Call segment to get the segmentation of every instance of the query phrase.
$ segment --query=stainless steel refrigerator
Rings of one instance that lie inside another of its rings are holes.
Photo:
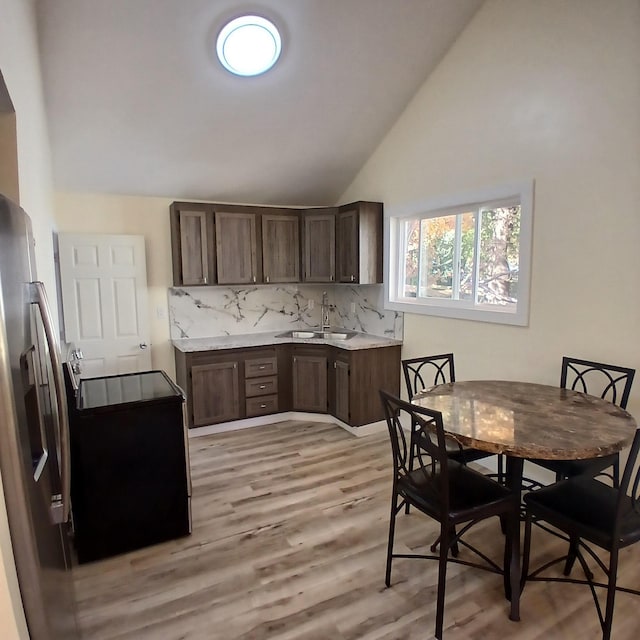
[[[76,621],[69,536],[70,526],[70,470],[68,417],[59,346],[43,285],[36,280],[30,219],[22,209],[0,195],[0,468],[6,501],[11,539],[21,594],[31,640],[73,640],[79,637]]]

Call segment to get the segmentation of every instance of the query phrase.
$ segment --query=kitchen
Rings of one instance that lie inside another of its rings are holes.
[[[638,162],[638,3],[620,2],[613,11],[605,3],[489,2],[482,6],[354,180],[328,205],[365,199],[385,202],[385,210],[435,194],[459,193],[473,187],[533,176],[537,180],[530,326],[511,327],[405,314],[403,356],[454,350],[459,360],[459,375],[469,378],[503,377],[555,382],[558,357],[566,352],[633,364],[639,359],[636,336],[639,314],[636,292],[639,273],[635,249],[637,242]],[[175,190],[165,196],[107,194],[55,185],[51,172],[34,23],[29,3],[3,0],[0,28],[0,67],[17,114],[15,175],[19,176],[19,196],[23,207],[35,217],[39,274],[53,289],[55,281],[51,231],[143,234],[147,242],[148,280],[153,366],[174,374],[173,354],[167,317],[158,318],[157,308],[167,310],[167,289],[172,286],[170,235],[167,219],[170,203],[181,196]],[[3,580],[1,601],[14,615],[3,616],[3,637],[16,637],[18,623],[11,594],[16,584],[10,576]],[[5,519],[2,535],[3,575],[7,575],[8,542]],[[637,415],[640,402],[635,390],[628,409]],[[480,93],[497,97],[492,104],[475,100]]]

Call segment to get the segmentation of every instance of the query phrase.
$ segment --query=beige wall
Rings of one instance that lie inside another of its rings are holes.
[[[64,232],[144,235],[145,241],[149,303],[149,320],[151,344],[152,367],[164,370],[175,379],[175,367],[173,353],[170,343],[167,306],[167,290],[172,284],[169,208],[171,200],[160,198],[70,193],[57,193],[55,197],[56,223],[57,231]],[[158,309],[164,310],[164,318],[158,319]]]
[[[0,109],[0,192],[15,202],[19,201],[19,191],[16,126],[15,112],[2,112]]]
[[[530,325],[522,328],[409,314],[405,316],[405,356],[454,350],[458,377],[518,379],[558,384],[561,355],[571,355],[640,368],[640,120],[640,2],[636,0],[488,0],[416,96],[342,198],[344,202],[362,197],[384,200],[386,212],[408,203],[531,178],[536,181]],[[638,380],[628,409],[640,418],[640,384]]]
[[[52,291],[55,283],[51,235],[52,213],[52,185],[50,165],[50,156],[44,111],[37,43],[33,0],[0,0],[0,68],[16,113],[16,136],[17,158],[11,158],[17,164],[20,202],[32,217],[36,242],[36,258],[40,277]],[[28,638],[15,572],[3,493],[0,489],[0,637],[4,640],[24,639]]]

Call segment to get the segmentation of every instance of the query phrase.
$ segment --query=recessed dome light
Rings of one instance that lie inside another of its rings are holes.
[[[253,15],[247,15],[232,20],[223,27],[218,35],[216,48],[218,57],[223,66],[232,73],[243,76],[253,76],[261,74],[270,69],[278,60],[281,50],[281,37],[275,25],[267,19]]]

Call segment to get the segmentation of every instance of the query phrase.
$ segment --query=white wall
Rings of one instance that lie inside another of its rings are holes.
[[[167,289],[172,285],[171,251],[169,207],[172,200],[161,198],[58,192],[55,196],[56,220],[57,230],[61,232],[123,234],[143,235],[145,239],[149,301],[149,320],[152,362],[152,368],[164,370],[175,379],[175,365],[169,332]],[[163,309],[164,317],[158,318],[157,309]]]
[[[536,181],[530,326],[524,328],[406,314],[404,357],[454,350],[458,377],[515,379],[558,384],[561,355],[570,355],[640,368],[640,60],[640,2],[636,0],[488,0],[412,101],[340,201],[365,197],[384,201],[387,212],[411,202],[532,178]],[[628,410],[640,417],[640,383],[638,379]]]
[[[20,202],[32,217],[36,242],[36,257],[39,276],[52,292],[55,282],[51,233],[52,217],[52,183],[50,165],[50,155],[44,110],[36,34],[34,0],[0,0],[0,67],[16,113],[17,160]],[[3,492],[0,490],[0,637],[4,640],[27,639],[28,635],[17,584]]]

